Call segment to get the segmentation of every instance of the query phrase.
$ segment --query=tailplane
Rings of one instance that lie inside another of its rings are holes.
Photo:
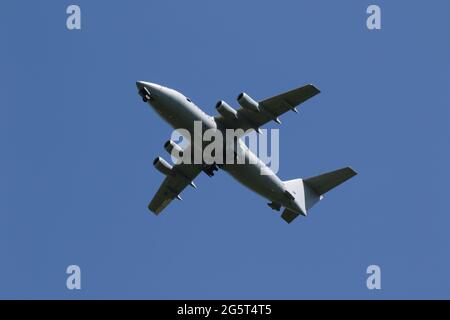
[[[306,216],[309,209],[322,199],[324,194],[339,185],[351,178],[357,174],[354,170],[349,167],[347,167],[305,179],[293,179],[295,180],[284,181],[287,192],[294,197],[294,201],[301,210],[300,211],[296,211],[286,208],[281,216],[285,221],[289,223],[291,222],[300,215]]]

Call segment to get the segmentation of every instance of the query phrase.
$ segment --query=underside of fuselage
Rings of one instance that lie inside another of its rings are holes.
[[[190,137],[185,137],[193,144],[194,141],[202,141],[202,149],[212,142],[208,141],[203,141],[203,137],[198,137],[194,127],[195,120],[201,122],[203,131],[207,129],[220,130],[223,137],[226,137],[225,128],[220,128],[213,118],[207,115],[189,99],[174,90],[165,88],[160,86],[159,91],[166,91],[164,95],[160,92],[153,95],[152,99],[148,101],[158,114],[175,129],[185,129],[190,133]],[[291,206],[288,200],[284,194],[285,190],[282,182],[275,173],[272,172],[244,143],[240,143],[240,147],[245,149],[243,152],[245,159],[242,163],[236,163],[237,159],[233,157],[233,163],[226,163],[225,151],[223,153],[223,160],[215,165],[227,172],[239,182],[262,196],[274,202],[279,203],[284,206]],[[223,141],[223,150],[226,149],[226,141]],[[206,167],[212,163],[205,164]]]

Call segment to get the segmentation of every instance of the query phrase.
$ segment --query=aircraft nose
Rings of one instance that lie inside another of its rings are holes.
[[[138,91],[139,94],[143,99],[146,102],[150,100],[153,100],[154,98],[159,96],[161,91],[161,86],[156,84],[144,81],[137,81],[136,84]]]
[[[152,93],[157,94],[162,91],[163,91],[163,87],[162,86],[158,84],[145,81],[136,81],[136,85],[139,91],[140,90],[145,88]]]
[[[143,88],[145,85],[143,81],[136,81],[136,85],[139,90]]]

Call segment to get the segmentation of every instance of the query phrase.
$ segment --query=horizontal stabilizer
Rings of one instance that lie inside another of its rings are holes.
[[[284,220],[288,223],[290,223],[301,214],[297,213],[296,213],[288,209],[285,209],[281,216],[283,220]]]
[[[313,177],[308,178],[303,180],[303,182],[319,195],[322,195],[344,182],[357,174],[354,170],[349,167],[344,168],[340,169]]]
[[[286,222],[290,223],[300,215],[306,216],[309,209],[322,199],[324,194],[357,174],[356,172],[349,167],[344,168],[305,179],[296,179],[283,182],[286,188],[285,192],[286,196],[290,195],[289,199],[293,201],[295,205],[290,207],[288,205],[281,216]]]

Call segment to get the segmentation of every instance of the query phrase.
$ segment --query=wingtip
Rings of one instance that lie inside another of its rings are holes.
[[[321,93],[320,89],[318,89],[315,85],[311,84],[308,85],[317,93],[315,94],[317,94]]]
[[[159,214],[161,210],[158,210],[158,208],[153,208],[150,203],[148,206],[148,210],[151,212],[155,215],[159,215]]]
[[[351,174],[353,176],[355,176],[359,173],[352,168],[353,167],[348,166],[347,168]]]

